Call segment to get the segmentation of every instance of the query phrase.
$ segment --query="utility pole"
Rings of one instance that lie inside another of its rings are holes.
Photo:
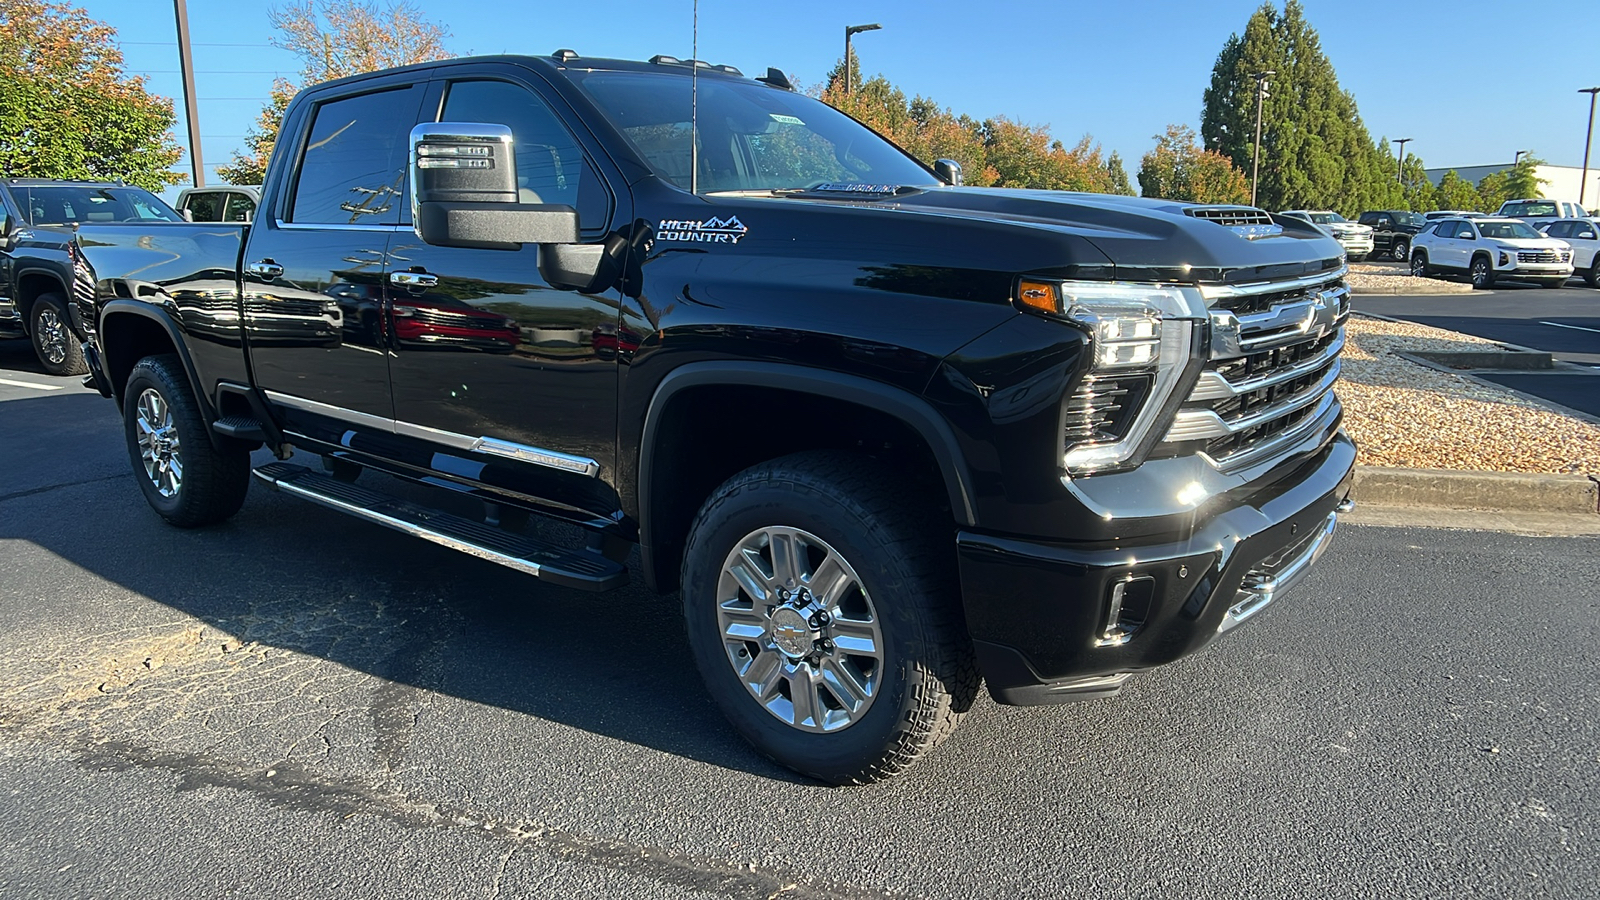
[[[1255,139],[1254,143],[1251,200],[1251,206],[1257,205],[1257,192],[1259,176],[1259,162],[1262,131],[1262,116],[1264,100],[1267,96],[1267,79],[1275,74],[1275,70],[1267,70],[1262,72],[1254,73],[1250,76],[1257,80],[1257,105]]]
[[[1403,173],[1404,145],[1414,140],[1410,138],[1404,139],[1396,139],[1391,142],[1399,145],[1397,157],[1397,179],[1402,185],[1404,184]]]
[[[194,188],[205,187],[200,130],[186,7],[186,0],[174,0],[177,28],[178,47],[185,100]]]
[[[1586,131],[1585,147],[1580,185],[1579,205],[1584,207],[1588,172],[1589,157],[1594,125],[1595,103],[1596,94],[1600,94],[1600,87],[1593,87],[1585,89],[1579,89],[1578,93],[1589,93],[1591,100],[1588,123]]]
[[[845,52],[844,56],[845,72],[845,92],[848,96],[852,92],[851,38],[854,34],[881,29],[881,24],[874,23],[872,24],[845,26]]]

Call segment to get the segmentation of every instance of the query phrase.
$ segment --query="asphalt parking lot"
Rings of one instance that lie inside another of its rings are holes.
[[[1563,290],[1507,283],[1497,285],[1493,290],[1453,295],[1400,296],[1358,295],[1353,300],[1354,309],[1549,352],[1555,359],[1600,372],[1600,289],[1593,289],[1574,278]],[[1600,416],[1600,378],[1570,369],[1545,372],[1480,373],[1479,377],[1593,416]]]
[[[1592,665],[1600,629],[1600,539],[1346,526],[1311,578],[1267,615],[1196,657],[1133,680],[1120,699],[1030,711],[981,702],[953,738],[899,781],[838,790],[802,782],[751,753],[710,704],[688,658],[674,600],[631,588],[600,596],[573,593],[254,487],[243,512],[224,527],[186,532],[165,526],[148,510],[130,474],[113,405],[67,380],[40,375],[18,342],[0,342],[0,812],[0,896],[35,897],[882,897],[1600,897],[1600,679]]]

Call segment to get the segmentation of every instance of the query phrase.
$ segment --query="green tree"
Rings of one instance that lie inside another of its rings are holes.
[[[1164,134],[1156,136],[1157,145],[1142,158],[1138,176],[1142,195],[1148,197],[1202,203],[1242,203],[1248,201],[1249,189],[1245,176],[1222,154],[1198,147],[1193,129],[1183,125],[1173,124],[1168,126]]]
[[[1288,0],[1281,12],[1268,0],[1249,19],[1243,34],[1230,35],[1215,63],[1210,86],[1204,91],[1201,132],[1206,147],[1215,147],[1246,174],[1252,170],[1257,102],[1257,73],[1271,71],[1268,95],[1262,106],[1261,166],[1257,204],[1267,208],[1331,208],[1350,215],[1362,209],[1391,207],[1402,202],[1404,193],[1360,118],[1353,95],[1343,91],[1299,0]]]
[[[1109,193],[1130,196],[1134,196],[1136,193],[1132,186],[1120,155],[1114,150],[1109,156],[1106,163],[1107,173],[1110,186]]]
[[[234,184],[260,184],[289,102],[301,87],[356,74],[454,56],[444,46],[451,33],[443,26],[429,20],[408,0],[391,0],[381,7],[373,0],[302,0],[269,10],[268,21],[279,33],[268,40],[275,46],[294,52],[302,62],[298,85],[282,78],[275,81],[263,110],[247,136],[245,152],[235,152],[229,164],[218,168],[219,177]]]
[[[1547,163],[1543,160],[1535,157],[1530,153],[1519,158],[1515,165],[1505,172],[1505,189],[1508,194],[1507,199],[1527,199],[1543,197],[1541,186],[1548,181],[1537,177],[1536,168]]]
[[[122,180],[156,191],[183,180],[183,175],[171,169],[183,155],[170,132],[175,118],[171,99],[148,94],[143,76],[126,76],[120,50],[115,46],[115,30],[87,16],[82,9],[46,0],[3,0],[0,4],[0,171],[9,176]]]
[[[1472,183],[1461,178],[1453,168],[1443,175],[1434,190],[1435,209],[1462,210],[1484,210],[1484,205],[1482,197],[1477,189]]]

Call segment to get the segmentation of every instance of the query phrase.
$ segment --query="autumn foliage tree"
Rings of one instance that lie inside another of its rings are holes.
[[[127,76],[112,28],[88,17],[82,9],[46,0],[0,0],[0,171],[10,176],[91,179],[119,179],[157,191],[184,178],[172,169],[182,155],[170,132],[175,117],[171,100],[148,93],[143,76]]]
[[[1187,126],[1174,124],[1168,126],[1164,134],[1156,136],[1157,145],[1142,158],[1138,176],[1142,196],[1198,203],[1246,203],[1249,199],[1249,185],[1244,174],[1236,169],[1228,158],[1217,152],[1203,149],[1197,144],[1195,132]]]
[[[266,104],[245,140],[247,151],[234,154],[230,164],[218,168],[218,175],[232,184],[260,184],[290,100],[301,88],[325,81],[386,68],[452,57],[444,43],[451,35],[446,28],[425,18],[409,0],[393,0],[382,6],[370,0],[305,0],[269,10],[268,21],[279,32],[270,42],[297,55],[302,64],[297,83],[282,78],[275,81]]]
[[[967,185],[1119,193],[1132,193],[1119,157],[1106,157],[1088,135],[1071,147],[1053,137],[1047,128],[1030,125],[1002,116],[981,120],[955,113],[922,96],[910,98],[880,74],[864,80],[856,69],[853,92],[845,92],[842,60],[815,93],[825,102],[858,119],[927,165],[942,157],[960,162]]]

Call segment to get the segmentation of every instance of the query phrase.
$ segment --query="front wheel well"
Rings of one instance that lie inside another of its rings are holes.
[[[671,590],[678,582],[689,530],[703,502],[726,480],[751,466],[800,452],[820,450],[848,451],[889,463],[910,490],[926,500],[932,512],[953,523],[945,477],[932,448],[915,427],[882,410],[828,396],[765,386],[714,384],[685,388],[668,399],[655,421],[647,465],[651,471],[641,471],[641,506],[649,509],[641,539],[649,549],[645,574],[660,590]]]
[[[41,295],[52,293],[66,295],[66,289],[60,280],[52,275],[39,272],[30,272],[18,277],[17,284],[16,308],[24,323],[31,322],[31,312],[34,304]],[[31,326],[25,323],[25,328]]]

